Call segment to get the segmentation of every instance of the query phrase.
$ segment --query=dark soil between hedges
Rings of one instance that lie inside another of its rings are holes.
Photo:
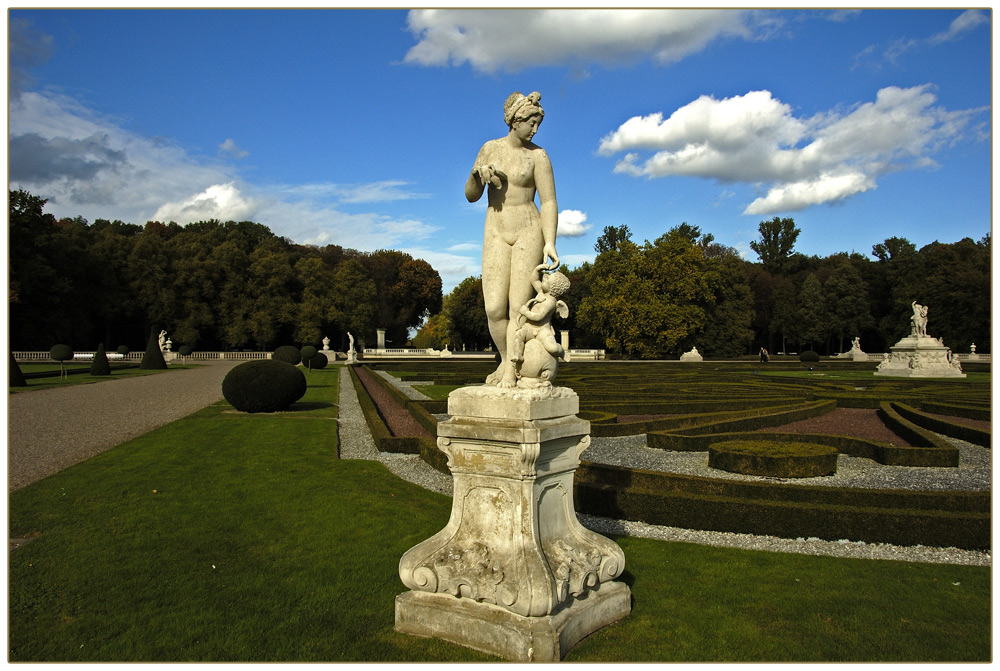
[[[372,377],[368,371],[359,367],[354,370],[378,409],[378,410],[390,431],[395,437],[421,437],[434,438],[431,434],[413,418],[411,414],[404,408],[376,381]]]
[[[913,446],[896,434],[883,422],[874,409],[837,408],[821,416],[794,422],[779,426],[759,429],[758,432],[776,432],[839,435],[887,443],[896,446]]]

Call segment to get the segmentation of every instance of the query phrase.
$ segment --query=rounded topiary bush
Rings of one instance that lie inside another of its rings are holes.
[[[222,389],[225,399],[237,410],[248,413],[273,412],[284,410],[303,397],[307,388],[305,374],[293,364],[284,361],[272,359],[248,361],[233,368],[223,380]]]
[[[799,357],[801,362],[819,362],[820,358],[818,354],[814,351],[808,350],[800,353]]]
[[[73,349],[64,344],[58,344],[50,349],[50,358],[55,361],[65,361],[73,359],[74,353]]]
[[[116,348],[117,353],[123,355],[123,356],[128,354],[130,350],[129,350],[128,346],[124,345],[121,345]]]
[[[325,354],[321,353],[317,353],[317,354],[310,358],[309,361],[310,368],[314,370],[319,369],[325,368],[328,364],[329,360]]]
[[[836,473],[838,452],[835,447],[801,442],[779,442],[763,440],[735,440],[719,442],[711,445],[709,449],[709,466],[730,472],[751,475],[788,478],[814,477],[832,475]]]
[[[182,356],[190,356],[193,351],[192,347],[188,345],[182,345],[178,350],[178,354]]]
[[[282,346],[277,348],[272,355],[272,360],[276,360],[286,362],[295,365],[301,362],[302,358],[298,348],[288,345],[290,346]]]

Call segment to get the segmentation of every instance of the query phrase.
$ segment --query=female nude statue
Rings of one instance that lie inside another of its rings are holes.
[[[555,246],[558,213],[551,163],[545,151],[531,141],[545,115],[539,103],[540,95],[537,91],[527,96],[515,91],[504,104],[504,117],[509,129],[507,136],[489,141],[481,148],[465,186],[465,193],[469,202],[479,201],[485,189],[488,193],[488,207],[485,224],[482,266],[483,291],[490,332],[501,356],[500,366],[486,380],[486,384],[513,387],[516,383],[516,372],[508,349],[514,338],[516,311],[533,297],[532,277],[534,269],[540,264],[552,271],[560,265]],[[536,192],[540,201],[540,208],[535,205]]]

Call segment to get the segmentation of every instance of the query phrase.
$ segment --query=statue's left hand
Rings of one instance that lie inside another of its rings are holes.
[[[554,245],[550,244],[546,244],[543,249],[543,259],[552,259],[545,267],[551,271],[557,269],[560,264],[559,258]]]

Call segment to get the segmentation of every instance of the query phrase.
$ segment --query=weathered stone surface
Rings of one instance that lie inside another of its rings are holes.
[[[576,518],[573,496],[573,477],[582,451],[590,444],[589,423],[575,416],[579,401],[574,391],[562,388],[520,390],[474,387],[456,390],[449,398],[450,418],[438,425],[438,445],[447,455],[455,483],[451,518],[443,530],[409,550],[400,560],[399,575],[411,592],[397,598],[397,630],[424,636],[436,636],[466,646],[523,661],[559,659],[578,640],[597,629],[630,613],[630,593],[626,585],[614,581],[624,569],[624,554],[614,542],[583,527]]]
[[[519,662],[546,662],[559,661],[577,643],[591,633],[628,615],[630,611],[631,595],[629,588],[621,582],[611,582],[589,591],[579,598],[574,598],[552,615],[537,617],[524,617],[494,605],[465,598],[458,599],[447,595],[412,591],[396,596],[396,630],[407,634],[440,639]]]
[[[966,377],[957,358],[952,355],[950,348],[946,347],[940,339],[925,335],[916,335],[912,334],[903,338],[894,346],[890,348],[891,352],[875,371],[875,376],[900,377]]]

